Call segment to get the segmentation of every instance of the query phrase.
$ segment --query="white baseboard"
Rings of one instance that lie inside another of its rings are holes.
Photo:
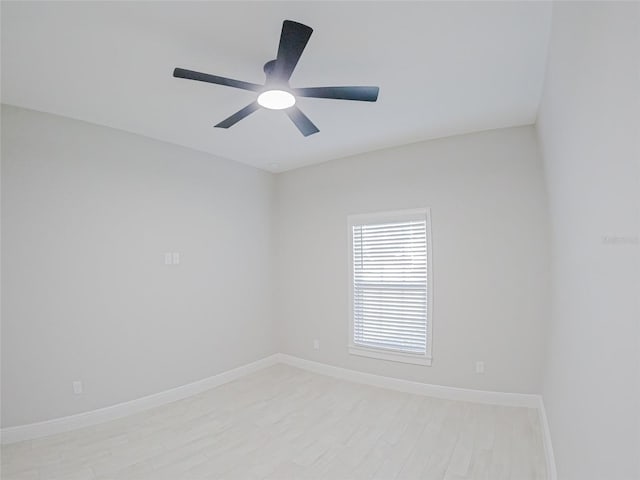
[[[46,421],[0,429],[1,443],[7,444],[65,432],[113,420],[137,413],[200,393],[210,389],[232,381],[251,373],[275,364],[279,362],[279,355],[275,354],[259,360],[201,380],[144,397],[103,408],[70,416],[58,418]]]
[[[548,480],[557,480],[557,473],[549,426],[542,396],[535,394],[524,394],[477,390],[420,383],[356,371],[312,361],[282,353],[277,355],[279,362],[317,373],[359,383],[411,393],[453,400],[467,401],[495,405],[534,408],[538,410],[542,436]]]
[[[411,393],[441,398],[497,405],[534,408],[539,409],[549,480],[556,480],[555,465],[548,426],[542,398],[538,395],[475,390],[427,384],[361,372],[333,366],[279,353],[199,381],[141,398],[96,410],[51,420],[0,429],[1,444],[13,443],[65,432],[117,419],[191,396],[216,387],[277,363],[282,363],[317,373],[359,383]]]
[[[543,397],[540,395],[538,408],[541,426],[543,443],[547,470],[547,480],[558,480],[555,459],[551,439],[551,435],[545,408]]]
[[[536,394],[509,393],[468,389],[421,383],[357,371],[329,365],[308,360],[286,354],[277,354],[280,362],[317,373],[364,384],[406,392],[440,398],[496,405],[534,408],[538,408],[540,404],[540,396]]]

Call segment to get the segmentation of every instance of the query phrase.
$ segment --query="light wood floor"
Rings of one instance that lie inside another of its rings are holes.
[[[347,382],[282,365],[277,365],[193,397],[126,418],[60,435],[4,446],[2,450],[2,480],[89,479],[284,479],[444,479],[528,480],[546,478],[542,443],[537,413],[534,409],[493,406],[436,399]]]

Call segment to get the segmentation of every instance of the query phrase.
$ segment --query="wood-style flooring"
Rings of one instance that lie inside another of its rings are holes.
[[[283,365],[276,365],[198,395],[122,419],[66,433],[2,447],[2,480],[195,479],[326,479],[541,480],[546,479],[543,448],[537,411],[533,409],[495,406],[431,398],[348,382]]]

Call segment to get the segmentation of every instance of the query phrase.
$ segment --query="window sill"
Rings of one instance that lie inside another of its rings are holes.
[[[348,348],[350,354],[390,361],[413,364],[425,366],[431,366],[432,362],[432,358],[429,356],[415,355],[398,352],[374,349],[351,345]]]

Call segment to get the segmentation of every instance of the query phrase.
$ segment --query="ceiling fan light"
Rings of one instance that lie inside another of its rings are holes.
[[[269,90],[259,94],[257,101],[263,107],[268,109],[279,110],[291,107],[295,104],[296,100],[293,94],[283,90]]]

